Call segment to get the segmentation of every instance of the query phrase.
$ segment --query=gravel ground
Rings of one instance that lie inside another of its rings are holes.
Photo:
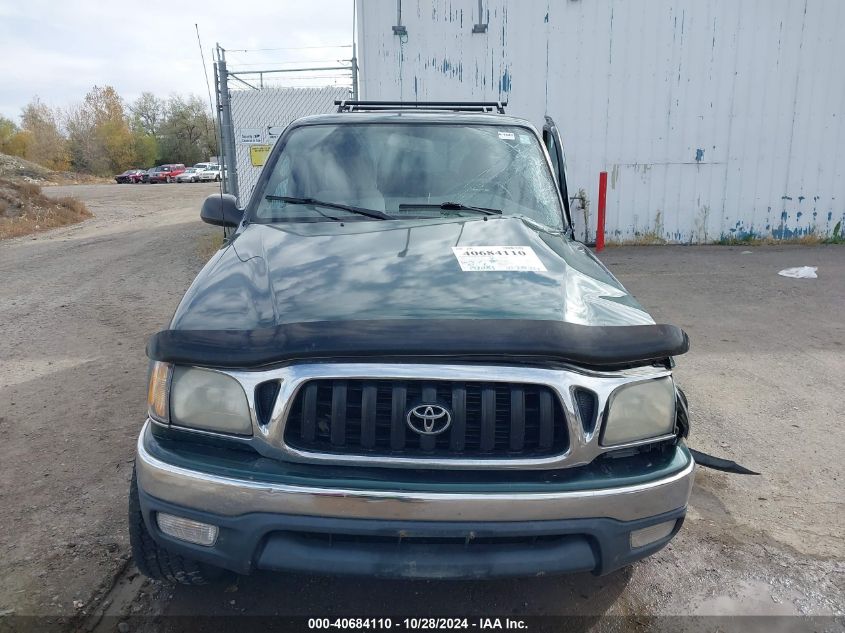
[[[586,628],[602,613],[623,617],[606,621],[643,630],[696,628],[699,619],[664,620],[657,616],[718,615],[832,615],[815,628],[841,630],[845,611],[845,527],[841,409],[845,356],[845,250],[842,246],[690,247],[629,247],[608,249],[601,258],[658,320],[682,325],[692,339],[692,352],[678,359],[677,376],[689,395],[693,416],[692,447],[737,461],[762,473],[759,477],[728,475],[700,468],[685,528],[667,549],[629,569],[599,579],[588,575],[485,582],[381,581],[260,574],[208,588],[174,588],[142,580],[128,565],[125,505],[134,441],[144,413],[145,338],[164,325],[202,262],[196,245],[215,230],[198,222],[199,204],[214,187],[202,185],[87,186],[46,188],[51,195],[77,195],[97,217],[80,225],[0,244],[0,321],[4,325],[0,352],[0,479],[0,612],[43,616],[38,625],[114,631],[118,617],[131,613],[145,617],[131,623],[148,629],[243,630],[237,620],[221,619],[208,629],[196,615],[516,615],[577,614]],[[776,276],[779,269],[801,265],[819,266],[818,280],[795,280]],[[109,616],[98,623],[90,614],[103,611]],[[779,630],[770,619],[759,630]],[[799,620],[784,620],[791,631]]]
[[[200,236],[214,230],[198,221],[200,202],[215,189],[212,185],[115,185],[45,187],[47,196],[75,195],[84,201],[96,217],[83,223],[34,236],[0,242],[0,321],[3,331],[0,343],[0,481],[0,611],[14,609],[15,613],[70,617],[90,602],[96,591],[122,568],[128,556],[125,509],[135,439],[144,407],[145,341],[149,335],[166,324],[182,293],[202,264],[196,252]]]

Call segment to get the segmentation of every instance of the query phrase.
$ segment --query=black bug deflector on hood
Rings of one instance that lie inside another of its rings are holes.
[[[417,319],[389,319],[381,320],[323,321],[286,324],[251,330],[165,330],[154,335],[147,345],[147,355],[153,360],[210,367],[247,369],[293,361],[327,359],[416,359],[448,357],[457,360],[486,359],[516,359],[539,362],[565,362],[596,368],[616,368],[658,362],[689,351],[689,339],[684,331],[674,325],[590,326],[546,320],[474,319],[433,320]]]

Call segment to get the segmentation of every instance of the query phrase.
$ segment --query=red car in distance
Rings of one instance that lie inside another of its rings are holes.
[[[176,177],[184,172],[186,168],[184,164],[168,164],[157,167],[149,176],[149,183],[171,182],[175,182]]]
[[[118,184],[137,183],[142,182],[142,177],[146,170],[138,169],[129,169],[115,176],[114,178]]]

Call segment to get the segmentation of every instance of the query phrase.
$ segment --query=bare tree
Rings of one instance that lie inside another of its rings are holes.
[[[133,122],[135,126],[147,134],[156,137],[159,133],[159,129],[165,116],[166,106],[165,101],[160,99],[150,92],[143,92],[134,102],[129,109],[133,116]]]
[[[208,113],[207,108],[202,100],[195,96],[184,98],[180,96],[172,96],[167,103],[166,120],[160,129],[162,157],[166,160],[188,164],[205,160],[215,151],[215,132],[214,121]]]
[[[28,134],[25,153],[26,158],[52,169],[63,170],[68,168],[68,158],[66,141],[59,127],[57,114],[36,96],[22,111],[21,120],[21,126]]]

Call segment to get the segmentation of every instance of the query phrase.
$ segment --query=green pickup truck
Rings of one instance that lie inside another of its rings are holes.
[[[231,236],[194,279],[167,329],[149,339],[148,415],[140,434],[128,508],[134,562],[145,575],[187,584],[202,584],[224,569],[245,574],[255,569],[420,578],[477,578],[579,572],[608,573],[662,549],[683,524],[696,464],[683,441],[688,429],[686,401],[672,379],[673,358],[689,350],[683,330],[655,322],[587,248],[574,239],[561,138],[551,118],[542,129],[504,114],[501,104],[340,102],[337,113],[303,118],[291,124],[278,139],[245,208],[232,195],[210,195],[200,212],[204,221],[232,228]]]

